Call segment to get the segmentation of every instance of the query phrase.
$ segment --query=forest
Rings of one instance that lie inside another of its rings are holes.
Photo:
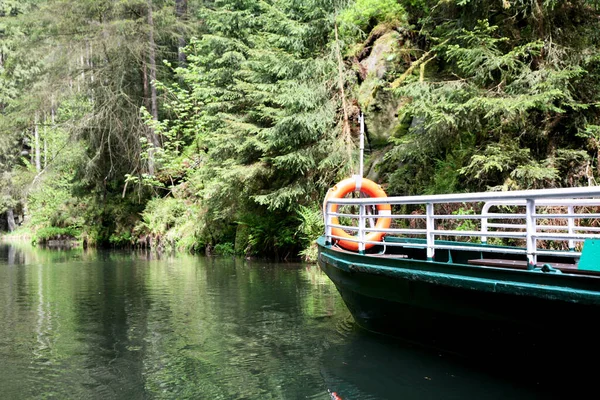
[[[492,191],[597,185],[600,178],[600,0],[0,0],[0,233],[42,243],[55,238],[70,238],[87,247],[143,247],[217,255],[266,256],[283,260],[316,258],[314,240],[323,230],[321,207],[326,190],[358,170],[359,114],[366,116],[365,176],[381,184],[388,195],[405,195]]]

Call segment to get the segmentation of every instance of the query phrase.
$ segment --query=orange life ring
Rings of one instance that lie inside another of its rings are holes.
[[[332,188],[330,188],[325,198],[324,208],[328,199],[335,198],[344,198],[347,194],[355,191],[359,191],[371,197],[388,197],[379,185],[369,179],[357,177],[348,178],[340,182]],[[348,250],[355,251],[359,251],[359,242],[340,239],[336,239],[338,244],[342,247]],[[382,232],[369,232],[365,238],[366,241],[375,242],[381,241],[386,234]],[[381,229],[386,229],[390,227],[391,223],[391,218],[385,218],[379,217],[374,228]],[[355,239],[356,237],[349,234],[341,228],[336,227],[332,227],[331,234],[336,236]],[[391,215],[391,206],[388,204],[377,204],[378,215]],[[336,216],[331,218],[330,224],[339,225],[339,218]],[[337,212],[339,204],[331,204],[331,212]],[[374,247],[375,243],[365,243],[365,250]]]

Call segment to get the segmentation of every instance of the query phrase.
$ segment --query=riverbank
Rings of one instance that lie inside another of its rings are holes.
[[[17,230],[9,233],[0,233],[0,242],[16,242],[14,241],[20,242],[24,241],[31,242],[33,237],[32,233],[29,231],[21,230]]]
[[[46,239],[41,242],[38,239],[32,232],[26,229],[19,229],[10,233],[0,234],[0,243],[25,243],[31,245],[40,245],[41,247],[53,249],[69,249],[82,247],[82,241],[71,238],[64,238]]]

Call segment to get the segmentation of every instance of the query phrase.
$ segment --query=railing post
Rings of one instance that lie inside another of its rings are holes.
[[[435,230],[434,207],[433,203],[426,203],[426,228],[427,250],[427,261],[433,261],[435,253],[434,244],[435,246],[435,235],[433,231]]]
[[[536,240],[534,236],[536,232],[536,220],[534,216],[536,210],[535,205],[535,199],[526,199],[526,244],[528,263],[528,270],[532,270],[535,268],[537,260],[537,255],[535,254],[536,246]]]
[[[327,201],[326,200],[325,211],[324,219],[325,225],[325,233],[326,245],[331,245],[332,243],[332,239],[331,214],[330,216],[332,206],[331,202]]]
[[[482,211],[481,228],[482,234],[487,233],[488,231],[488,220],[487,216],[489,212],[489,210],[491,206],[492,205],[487,202],[483,205]],[[482,235],[480,240],[482,244],[487,244],[487,236]]]
[[[359,209],[359,228],[358,232],[359,244],[358,243],[359,250],[359,254],[364,254],[365,252],[365,242],[364,244],[365,236],[364,230],[365,228],[365,223],[366,207],[364,204],[360,204]]]
[[[571,216],[567,218],[568,224],[568,234],[573,234],[575,226],[574,222],[575,218]],[[570,239],[568,242],[569,247],[569,251],[574,251],[575,249],[575,244],[574,240]],[[569,204],[568,209],[568,214],[573,215],[574,213],[574,206]]]

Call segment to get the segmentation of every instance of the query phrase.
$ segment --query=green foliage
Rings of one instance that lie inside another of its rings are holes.
[[[391,27],[396,27],[402,24],[406,19],[406,14],[404,8],[395,0],[355,0],[352,5],[341,12],[338,17],[338,21],[340,26],[340,31],[343,36],[348,36],[354,38],[364,38],[377,24],[385,24]]]
[[[529,9],[529,2],[512,2],[499,13],[519,16],[515,20],[499,17],[486,8],[487,1],[467,4],[447,2],[433,9],[423,23],[421,30],[430,40],[430,57],[435,57],[437,70],[432,71],[430,80],[417,80],[409,76],[394,92],[403,101],[399,116],[403,122],[410,121],[410,129],[393,140],[394,146],[385,158],[389,164],[381,172],[389,173],[392,192],[409,193],[491,189],[522,189],[586,184],[588,179],[583,172],[590,157],[577,152],[584,137],[593,149],[597,148],[593,133],[585,128],[586,121],[598,119],[598,110],[589,106],[598,99],[598,95],[582,88],[589,86],[600,87],[594,75],[598,66],[589,63],[589,54],[597,54],[598,37],[583,32],[598,24],[579,2],[572,4],[546,3],[538,10]],[[562,16],[566,13],[582,22],[577,26]],[[539,13],[543,13],[545,23],[541,26]]]
[[[313,262],[317,262],[318,250],[316,244],[316,240],[324,231],[324,221],[321,207],[317,204],[312,207],[300,206],[297,212],[300,223],[298,230],[302,245],[303,250],[299,253],[305,261]]]
[[[435,164],[435,168],[433,171],[433,179],[428,187],[424,188],[423,193],[426,194],[435,194],[454,193],[458,191],[460,187],[460,182],[461,178],[459,174],[460,170],[457,166],[462,165],[462,160],[458,158],[461,154],[454,153],[450,153],[445,160],[436,160]]]
[[[133,240],[133,238],[131,234],[131,232],[124,232],[118,233],[114,232],[116,233],[111,233],[108,240],[110,244],[116,247],[123,247],[131,244]]]
[[[572,186],[593,183],[600,177],[600,21],[596,3],[584,1],[359,0],[350,2],[279,0],[268,1],[226,0],[188,3],[194,11],[186,21],[176,17],[172,1],[135,1],[11,0],[0,6],[0,212],[30,210],[26,223],[30,229],[75,229],[87,243],[121,246],[150,241],[154,247],[193,250],[206,248],[222,254],[293,256],[315,259],[314,239],[323,231],[319,205],[327,189],[352,169],[352,134],[341,133],[342,112],[368,105],[367,113],[398,114],[397,127],[377,171],[389,194],[414,194]],[[390,32],[388,58],[394,62],[374,80],[364,80],[364,58],[382,32]],[[339,66],[336,56],[340,44],[342,54],[350,54],[349,47],[362,49]],[[158,59],[157,82],[151,82],[150,48]],[[180,41],[186,41],[186,63],[175,57]],[[346,91],[347,110],[341,110],[339,78]],[[335,23],[342,39],[333,43]],[[368,101],[375,91],[383,104]],[[150,102],[157,93],[158,111]],[[151,10],[154,22],[151,27],[147,19]]]
[[[475,220],[465,219],[463,220],[458,220],[457,226],[453,228],[458,231],[476,231],[480,229],[480,228]],[[466,208],[464,204],[457,210],[452,212],[452,215],[474,215],[476,211],[471,208]],[[474,242],[479,242],[479,238],[468,236],[464,238],[465,241]]]
[[[156,180],[164,182],[172,191],[183,191],[197,198],[204,211],[197,222],[201,242],[211,246],[234,241],[236,226],[246,226],[245,243],[234,246],[236,251],[254,255],[263,254],[285,256],[298,251],[298,242],[295,237],[298,223],[293,217],[299,206],[313,203],[335,178],[339,165],[344,165],[344,155],[335,151],[338,144],[335,133],[336,101],[330,81],[336,72],[335,65],[329,57],[327,39],[332,27],[330,2],[317,0],[302,2],[280,0],[269,3],[223,1],[213,8],[200,10],[205,22],[203,36],[190,41],[187,51],[188,66],[176,69],[178,84],[160,86],[169,94],[170,101],[166,105],[171,117],[157,122],[146,117],[147,122],[162,139],[162,149],[153,150],[160,168],[153,177],[144,178],[151,185],[157,186]],[[238,29],[231,30],[232,18]]]
[[[81,233],[78,229],[71,227],[64,228],[56,227],[46,227],[40,229],[36,231],[33,239],[33,243],[42,244],[46,243],[50,240],[62,240],[75,239],[79,238]]]
[[[174,153],[172,148],[164,149],[164,158],[157,160],[165,165],[165,175],[156,177],[147,173],[148,163],[141,153],[140,137],[151,138],[151,131],[145,123],[140,108],[149,104],[149,48],[153,46],[157,59],[172,57],[172,41],[191,31],[181,19],[176,20],[173,3],[161,0],[147,1],[72,1],[22,0],[2,2],[0,13],[0,171],[12,183],[1,188],[2,207],[9,206],[27,210],[26,223],[37,229],[45,227],[77,227],[82,229],[82,236],[89,244],[132,244],[131,230],[139,218],[140,204],[157,188],[166,191],[166,182],[179,179],[166,160]],[[173,73],[164,74],[168,68],[159,63],[157,76],[168,81]],[[149,5],[153,12],[153,43],[149,38]],[[151,191],[142,185],[147,179],[156,183]],[[39,168],[33,160],[42,153],[42,164]],[[198,4],[190,0],[190,8]],[[130,175],[129,181],[123,180],[126,174]],[[33,140],[37,126],[38,138]]]
[[[226,256],[231,256],[235,255],[234,246],[234,244],[230,242],[226,242],[224,243],[220,243],[216,244],[213,250],[215,255]]]
[[[72,226],[81,227],[85,224],[83,211],[86,207],[89,199],[77,198],[73,193],[73,181],[76,175],[76,170],[83,156],[84,149],[80,146],[71,144],[67,134],[63,131],[52,129],[46,133],[48,159],[52,158],[52,163],[46,172],[39,175],[36,184],[29,188],[27,197],[28,207],[32,214],[31,225],[35,227],[45,227],[49,226],[62,227]],[[65,150],[69,144],[69,151]],[[35,173],[34,169],[31,174]]]
[[[405,7],[409,13],[410,16],[416,16],[421,17],[423,13],[429,13],[431,8],[431,4],[435,6],[437,2],[434,2],[430,0],[399,0],[399,3]]]
[[[82,228],[82,238],[88,246],[131,246],[136,243],[133,237],[133,228],[139,221],[139,214],[142,210],[142,204],[124,201],[114,194],[107,192],[107,196],[103,201],[97,193],[94,193],[87,198],[87,202],[83,208],[83,217],[85,222]],[[127,240],[128,236],[132,239],[128,242]]]
[[[513,142],[507,143],[495,143],[488,145],[481,154],[477,154],[472,157],[468,165],[460,169],[460,173],[476,180],[481,184],[488,182],[497,182],[501,180],[510,172],[514,173],[516,167],[527,163],[530,158],[530,150],[520,148]]]
[[[164,198],[166,199],[155,198],[148,202],[142,216],[142,225],[152,234],[160,234],[169,230],[175,226],[181,224],[189,218],[188,212],[188,207],[183,200],[172,198]]]
[[[262,255],[270,258],[285,260],[289,258],[296,258],[300,250],[299,242],[296,236],[298,222],[296,218],[292,215],[272,213],[268,213],[264,215],[244,215],[242,223],[248,226],[249,231],[248,242],[248,246],[245,252],[246,255]]]
[[[156,247],[170,247],[176,250],[183,250],[190,251],[197,250],[198,246],[198,241],[196,233],[196,228],[198,216],[198,208],[193,204],[183,199],[170,197],[164,198],[155,198],[150,200],[146,205],[142,213],[142,219],[137,225],[134,232],[137,237],[142,237],[149,236],[152,241],[152,245]]]

